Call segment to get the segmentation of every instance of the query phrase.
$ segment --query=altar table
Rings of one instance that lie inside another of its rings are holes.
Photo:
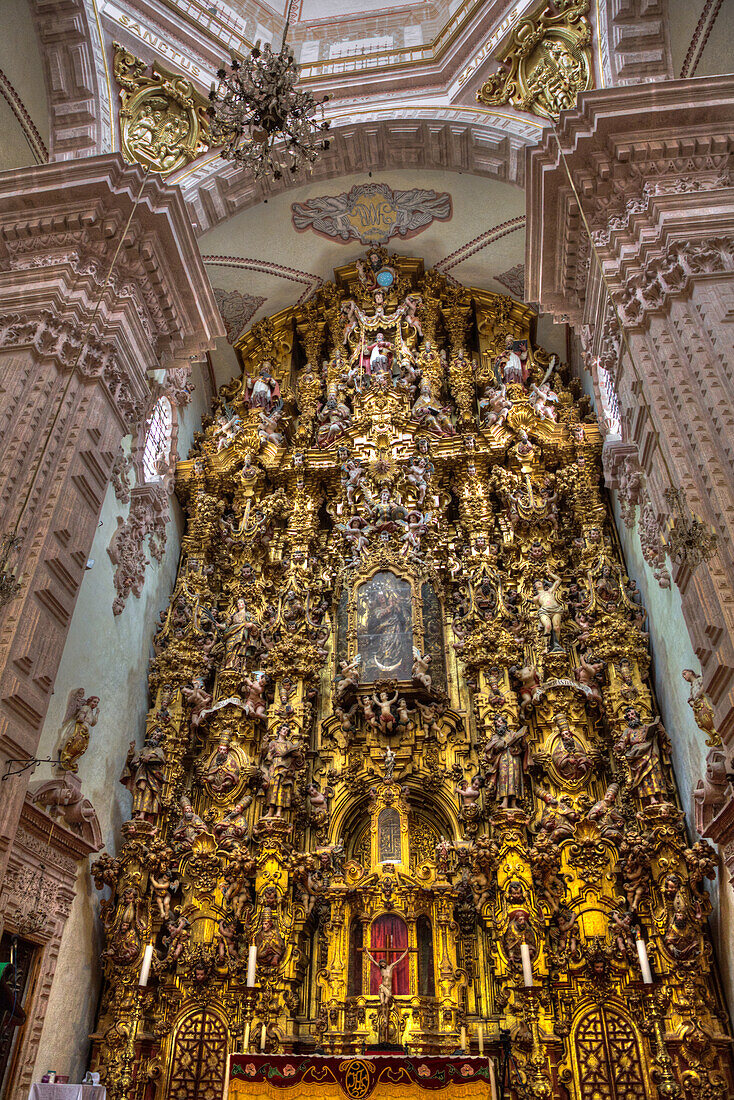
[[[29,1096],[29,1100],[106,1100],[106,1087],[101,1085],[81,1084],[37,1083],[32,1085]]]
[[[228,1100],[263,1097],[273,1100],[350,1100],[384,1100],[429,1100],[425,1093],[436,1093],[447,1089],[460,1090],[460,1100],[488,1099],[490,1092],[490,1072],[487,1058],[476,1056],[427,1057],[383,1054],[347,1056],[236,1054],[230,1057]]]

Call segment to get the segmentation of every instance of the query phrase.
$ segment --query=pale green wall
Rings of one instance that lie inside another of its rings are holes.
[[[2,16],[0,35],[0,68],[16,92],[47,146],[49,141],[48,111],[44,72],[33,20],[26,0],[3,0],[0,9]],[[0,96],[0,170],[32,165],[36,162],[20,125],[4,98]]]
[[[616,494],[612,494],[614,498],[615,518],[626,559],[629,575],[637,581],[649,617],[647,627],[650,632],[653,657],[652,673],[662,718],[673,748],[673,765],[691,839],[698,839],[693,820],[693,791],[705,772],[706,747],[704,734],[698,729],[687,701],[689,686],[680,673],[685,668],[700,670],[683,617],[680,594],[674,582],[668,590],[660,588],[642,554],[637,527],[628,530],[621,521]],[[707,884],[713,905],[713,912],[710,925],[723,986],[730,1010],[734,1003],[734,941],[731,934],[734,905],[728,872],[720,859],[716,882]]]
[[[152,639],[160,611],[166,606],[176,577],[183,517],[175,498],[170,499],[171,520],[163,562],[150,561],[141,598],[129,597],[124,611],[115,618],[111,608],[114,597],[113,566],[106,551],[120,515],[127,516],[128,506],[120,504],[109,487],[90,557],[95,565],[85,574],[62,658],[38,753],[41,757],[55,755],[59,746],[59,735],[70,691],[79,687],[100,697],[100,715],[91,735],[90,747],[78,766],[83,792],[92,801],[99,819],[106,850],[115,853],[121,823],[130,815],[130,796],[119,782],[130,740],[135,739],[140,745],[148,706],[147,675]],[[101,935],[98,896],[89,875],[89,861],[79,867],[77,891],[63,937],[36,1063],[36,1079],[49,1067],[70,1076],[72,1082],[81,1080],[87,1065],[89,1033],[93,1030],[99,996]],[[190,405],[179,414],[178,456],[185,457],[204,410],[205,393],[198,366],[191,375],[196,387]],[[39,769],[33,779],[46,778],[50,771]]]
[[[673,581],[669,590],[661,588],[643,557],[637,527],[628,530],[622,521],[616,493],[611,492],[615,519],[630,578],[637,582],[647,613],[653,659],[652,674],[663,721],[673,748],[673,763],[690,839],[698,839],[694,824],[693,791],[705,772],[706,747],[704,734],[697,728],[688,702],[688,685],[680,674],[685,667],[700,671],[683,615],[679,590]],[[716,883],[707,883],[713,907],[710,928],[724,992],[731,1015],[734,1005],[734,939],[731,932],[734,919],[734,899],[727,871],[720,857]],[[594,403],[593,385],[589,374],[583,370],[578,372],[584,389]]]

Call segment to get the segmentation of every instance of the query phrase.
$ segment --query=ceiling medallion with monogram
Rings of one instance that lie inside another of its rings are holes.
[[[499,60],[503,67],[485,82],[477,94],[477,100],[487,105],[509,104],[517,109],[555,120],[562,110],[574,107],[579,93],[593,86],[593,73],[591,51],[591,26],[586,16],[589,10],[589,0],[563,0],[557,5],[547,5],[540,13],[522,20],[515,29]]]
[[[154,64],[151,76],[146,75],[146,64],[119,45],[114,44],[114,76],[121,89],[120,127],[122,152],[128,162],[138,163],[158,174],[168,175],[194,160],[209,148],[209,121],[206,113],[207,101],[196,92],[191,82]]]

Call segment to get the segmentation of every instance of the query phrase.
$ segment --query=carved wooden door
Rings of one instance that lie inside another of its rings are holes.
[[[29,941],[17,937],[16,965],[15,980],[13,984],[14,1001],[4,1012],[4,1006],[0,1004],[0,1024],[7,1025],[0,1028],[0,1099],[10,1094],[18,1074],[17,1059],[28,1023],[15,1027],[8,1026],[8,1019],[10,1008],[26,1008],[32,999],[39,952],[38,946]],[[0,962],[7,962],[11,960],[11,948],[12,934],[5,932],[0,943]],[[11,1068],[12,1061],[16,1064]]]
[[[611,1008],[600,1006],[586,1013],[576,1024],[574,1053],[577,1065],[580,1100],[646,1100],[649,1094],[646,1084],[637,1034],[629,1020]]]
[[[222,1100],[224,1086],[227,1054],[227,1031],[221,1020],[211,1011],[204,1010],[183,1019],[175,1034],[167,1100]]]

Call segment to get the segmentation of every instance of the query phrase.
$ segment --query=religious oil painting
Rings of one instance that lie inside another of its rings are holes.
[[[362,682],[372,682],[379,679],[407,679],[411,677],[413,639],[412,630],[411,585],[389,571],[380,571],[359,587],[357,603],[358,633],[358,649],[362,659]]]

